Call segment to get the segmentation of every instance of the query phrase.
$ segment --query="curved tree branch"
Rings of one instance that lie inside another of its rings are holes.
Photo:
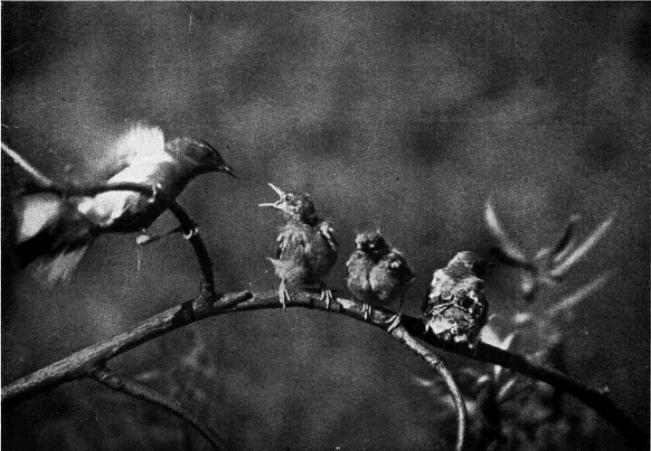
[[[107,341],[88,347],[2,388],[2,406],[7,409],[41,392],[52,388],[66,382],[91,376],[98,366],[104,364],[110,359],[152,339],[186,325],[224,312],[226,308],[249,299],[253,296],[250,292],[243,292],[223,295],[216,302],[209,302],[201,296],[158,314],[142,322],[130,331],[119,335]]]
[[[243,292],[220,295],[214,302],[209,302],[201,296],[145,320],[133,329],[104,342],[89,347],[5,386],[2,390],[2,408],[9,408],[43,391],[69,381],[89,376],[98,364],[163,334],[201,319],[226,313],[278,308],[282,308],[275,289],[259,293]],[[553,369],[535,365],[522,356],[479,342],[475,355],[462,345],[452,345],[444,343],[432,334],[425,332],[424,322],[419,318],[403,316],[401,324],[410,334],[437,348],[475,360],[501,366],[529,377],[545,382],[574,397],[591,407],[614,426],[629,442],[634,449],[647,449],[649,440],[645,432],[639,428],[609,399],[600,392],[587,387],[564,373]],[[363,303],[339,298],[328,307],[317,293],[295,292],[287,306],[322,310],[342,314],[386,330],[388,326],[387,320],[393,317],[394,313],[373,307],[368,319],[364,318]]]
[[[443,361],[430,350],[414,339],[404,327],[398,326],[390,333],[397,339],[432,367],[443,379],[449,389],[457,411],[457,426],[457,441],[455,445],[455,451],[462,451],[463,449],[467,426],[467,409],[461,393],[454,379],[452,374],[445,365]]]
[[[92,373],[92,378],[104,385],[112,389],[141,400],[146,401],[158,406],[162,407],[182,420],[188,423],[204,437],[216,450],[223,450],[227,448],[225,442],[210,428],[202,423],[197,417],[175,400],[168,398],[154,390],[144,385],[125,379],[119,377],[105,366],[100,366]]]

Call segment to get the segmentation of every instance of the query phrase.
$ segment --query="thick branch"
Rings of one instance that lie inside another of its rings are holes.
[[[224,294],[213,303],[209,303],[201,296],[146,320],[131,331],[117,336],[110,340],[87,348],[4,387],[2,395],[2,407],[8,408],[32,397],[42,391],[72,380],[88,376],[97,364],[172,330],[207,317],[225,313],[277,308],[281,307],[275,290],[253,294],[249,292]],[[534,365],[523,357],[480,342],[474,354],[463,346],[444,344],[433,335],[425,332],[424,323],[420,318],[403,316],[401,324],[409,333],[433,346],[455,354],[479,361],[501,366],[524,375],[547,383],[575,397],[594,409],[623,434],[633,448],[646,449],[649,442],[647,435],[632,422],[613,402],[598,391],[588,388],[569,376],[553,369]],[[393,313],[373,307],[367,320],[364,319],[363,305],[358,302],[339,298],[330,305],[330,310],[386,330]],[[319,299],[319,293],[295,292],[287,306],[324,310],[328,310],[324,301]]]
[[[158,406],[162,407],[182,420],[188,423],[204,437],[216,450],[222,450],[227,448],[225,443],[212,429],[205,425],[195,416],[188,410],[175,400],[168,398],[154,390],[144,385],[125,379],[121,378],[104,366],[99,366],[93,374],[92,378],[110,388],[128,395],[151,403]]]
[[[105,364],[108,360],[152,339],[199,320],[223,313],[224,309],[251,298],[252,294],[248,292],[225,294],[218,298],[218,302],[209,302],[201,296],[158,314],[144,321],[131,330],[104,342],[88,347],[2,388],[2,408],[9,408],[44,391],[69,381],[91,376],[98,365]]]
[[[463,449],[467,425],[467,409],[461,393],[454,379],[452,374],[445,365],[443,361],[429,349],[418,342],[408,333],[404,327],[400,326],[391,331],[392,335],[432,367],[443,379],[449,389],[455,405],[458,419],[457,440],[455,447],[455,451],[462,451]]]

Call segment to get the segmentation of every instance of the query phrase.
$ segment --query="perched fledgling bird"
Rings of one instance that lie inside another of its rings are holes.
[[[356,244],[356,249],[352,254],[346,264],[347,268],[347,286],[355,298],[365,303],[364,315],[367,319],[371,305],[386,307],[397,300],[399,304],[399,313],[390,319],[389,333],[399,324],[403,309],[404,299],[415,278],[415,274],[411,270],[402,254],[394,248],[383,238],[379,232],[363,232],[358,234],[355,240]]]
[[[430,330],[443,340],[456,343],[467,343],[470,349],[474,349],[479,339],[480,330],[487,324],[489,306],[484,294],[484,282],[481,278],[488,264],[479,256],[472,252],[464,251],[456,254],[446,267],[435,271],[428,296],[423,303],[423,313],[427,321],[426,330]]]
[[[321,290],[321,299],[326,301],[328,307],[332,299],[332,293],[326,289],[323,280],[337,261],[337,244],[331,224],[326,221],[321,221],[317,214],[312,200],[309,195],[302,193],[285,192],[269,182],[269,186],[280,196],[278,202],[258,204],[262,207],[270,207],[275,208],[283,212],[287,222],[280,230],[276,259],[269,258],[275,269],[275,274],[282,279],[279,288],[279,297],[284,309],[287,301],[291,299],[285,284],[303,287],[318,285]]]
[[[79,263],[88,247],[103,233],[130,233],[145,230],[163,213],[166,207],[160,200],[135,191],[109,191],[92,196],[76,196],[65,198],[49,193],[32,193],[21,196],[15,205],[17,254],[22,268],[36,260],[40,261],[39,273],[43,273],[47,286],[69,278]],[[233,169],[227,165],[218,151],[206,141],[189,138],[177,138],[166,142],[162,130],[157,127],[136,124],[116,142],[109,152],[120,157],[114,168],[101,168],[106,178],[98,182],[107,184],[125,182],[137,183],[152,186],[175,199],[193,178],[207,172],[222,172],[237,177]]]

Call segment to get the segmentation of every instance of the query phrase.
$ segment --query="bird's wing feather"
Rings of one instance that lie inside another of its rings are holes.
[[[54,225],[63,211],[64,207],[63,202],[59,196],[49,193],[41,193],[32,195],[24,196],[18,199],[15,209],[17,225],[17,233],[16,240],[18,244],[22,243],[34,237],[45,229]]]
[[[90,149],[86,163],[86,173],[91,174],[93,182],[102,181],[108,181],[130,166],[140,161],[144,164],[152,159],[157,161],[170,157],[166,152],[163,132],[160,128],[146,125],[142,123],[136,123],[118,137],[96,149]]]
[[[148,126],[141,123],[136,123],[113,144],[110,149],[111,154],[123,157],[128,164],[132,164],[134,160],[147,159],[154,159],[159,160],[162,158],[169,157],[165,150],[165,143],[163,131],[158,127]]]
[[[406,259],[404,257],[400,252],[393,250],[388,255],[384,257],[383,262],[387,266],[388,270],[395,274],[403,283],[407,283],[411,281],[415,278],[415,275],[407,263]]]
[[[334,230],[330,223],[325,221],[320,224],[319,229],[319,233],[324,237],[328,244],[331,249],[336,250],[338,246],[338,244],[335,237]]]
[[[429,293],[424,302],[425,305],[424,310],[424,314],[427,315],[431,314],[434,308],[439,305],[452,301],[452,289],[454,285],[454,281],[442,268],[434,272]]]

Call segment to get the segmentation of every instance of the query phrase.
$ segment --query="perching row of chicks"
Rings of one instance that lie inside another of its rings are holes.
[[[337,262],[337,243],[331,223],[319,219],[309,194],[286,192],[270,183],[271,188],[279,195],[279,200],[274,203],[263,203],[258,206],[275,208],[283,212],[287,222],[281,229],[278,239],[278,247],[275,259],[270,259],[274,266],[276,275],[280,278],[279,297],[283,307],[290,298],[286,285],[305,287],[318,285],[321,289],[321,298],[329,305],[333,296],[322,281]],[[427,328],[444,341],[467,344],[471,348],[475,347],[481,330],[488,318],[488,304],[485,298],[481,277],[486,265],[479,256],[471,252],[459,252],[445,268],[435,271],[429,292],[422,306],[423,314],[427,321]],[[398,313],[389,319],[389,332],[399,324],[406,295],[416,277],[402,253],[388,243],[378,231],[359,233],[355,240],[356,248],[346,263],[347,271],[347,286],[354,297],[365,304],[364,313],[368,317],[371,305],[385,308],[398,306]]]
[[[111,191],[91,196],[62,197],[51,193],[32,190],[18,196],[14,204],[17,258],[21,267],[37,263],[48,286],[69,278],[90,245],[103,233],[132,233],[147,229],[165,210],[165,205],[159,200],[134,191]],[[223,172],[236,177],[235,172],[223,159],[219,152],[206,141],[189,138],[179,138],[166,141],[160,128],[136,123],[109,151],[120,157],[114,167],[103,168],[107,176],[104,183],[131,182],[153,186],[175,199],[194,177],[210,172]],[[260,205],[280,209],[288,220],[279,233],[276,259],[271,259],[280,280],[279,296],[283,306],[290,297],[285,285],[303,288],[318,285],[327,304],[331,303],[332,295],[322,282],[337,261],[337,243],[330,223],[320,220],[309,196],[305,194],[286,192],[270,184],[280,197],[277,202]],[[429,293],[422,306],[427,328],[443,340],[475,346],[482,328],[487,323],[488,305],[484,295],[482,274],[486,264],[472,252],[460,252],[446,267],[435,272]],[[370,312],[370,305],[388,307],[398,304],[398,313],[390,319],[389,331],[398,325],[406,294],[415,277],[403,255],[386,241],[378,232],[363,232],[356,237],[356,249],[347,261],[347,285],[354,297],[365,304],[365,316]],[[30,172],[37,172],[19,156],[2,144],[4,152]]]

